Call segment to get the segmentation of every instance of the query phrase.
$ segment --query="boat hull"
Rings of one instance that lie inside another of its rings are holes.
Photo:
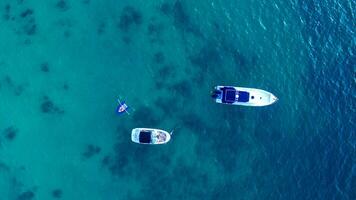
[[[171,134],[166,131],[158,129],[148,128],[136,128],[132,130],[131,134],[131,138],[132,142],[140,144],[147,144],[151,145],[160,144],[165,144],[169,142],[171,138]],[[150,133],[150,137],[144,142],[140,141],[140,135],[143,133]]]
[[[222,94],[215,98],[215,102],[218,103],[231,105],[250,106],[254,106],[258,107],[262,106],[266,106],[270,105],[274,103],[279,99],[271,93],[267,91],[259,89],[251,88],[240,87],[228,86],[217,86],[216,85],[215,90],[223,91],[224,88],[233,88],[237,91],[239,92],[248,93],[248,98],[246,98],[246,101],[242,102],[238,102],[240,101],[236,100],[233,102],[224,102],[223,98],[224,98]],[[238,99],[238,95],[237,94],[236,99]]]

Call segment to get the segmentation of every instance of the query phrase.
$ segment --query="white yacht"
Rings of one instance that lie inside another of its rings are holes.
[[[265,106],[270,105],[274,103],[279,99],[271,93],[264,90],[252,88],[237,87],[231,86],[215,86],[213,93],[212,91],[212,96],[215,100],[216,103],[228,104],[232,105],[253,106]]]
[[[171,137],[171,133],[169,133],[166,131],[158,129],[148,128],[136,128],[132,130],[131,136],[131,140],[136,143],[143,144],[164,144],[170,141]]]

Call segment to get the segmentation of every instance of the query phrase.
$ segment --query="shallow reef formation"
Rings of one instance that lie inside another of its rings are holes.
[[[56,8],[61,11],[66,11],[70,8],[68,2],[65,0],[59,0],[55,5]]]
[[[36,22],[35,11],[33,8],[26,7],[24,6],[22,1],[13,1],[10,3],[6,3],[3,8],[2,13],[3,13],[2,18],[4,20],[4,24],[1,26],[4,26],[11,30],[17,35],[22,36],[26,36],[23,41],[25,45],[30,44],[31,42],[31,37],[35,35],[38,31],[38,26]]]
[[[176,76],[176,70],[174,65],[169,64],[165,64],[162,66],[157,66],[155,72],[155,77],[160,77],[155,79],[154,80],[154,81],[156,89],[160,89],[167,88],[168,86]]]
[[[192,89],[191,84],[190,82],[186,80],[184,80],[174,83],[168,87],[170,92],[174,94],[175,96],[179,96],[183,97],[188,98],[192,97],[193,93]]]
[[[118,29],[121,31],[122,35],[122,41],[126,44],[130,44],[133,40],[129,34],[131,30],[133,30],[138,27],[143,23],[143,17],[140,11],[134,7],[132,6],[125,6],[122,11],[120,16],[119,21],[117,24]]]
[[[11,14],[11,8],[10,4],[6,4],[4,8],[3,20],[4,19],[6,21],[10,20]]]
[[[209,67],[211,68],[220,64],[221,64],[222,60],[220,52],[217,45],[212,44],[208,44],[206,45],[200,49],[198,53],[194,55],[189,57],[190,62],[194,65],[199,67],[201,72],[207,72]]]
[[[90,4],[91,0],[82,0],[82,3],[86,5]]]
[[[3,173],[8,172],[10,169],[10,167],[5,163],[1,161],[0,162],[0,172]]]
[[[105,156],[102,161],[103,166],[107,167],[110,172],[113,176],[122,176],[126,173],[130,171],[129,162],[130,164],[130,157],[131,159],[133,155],[133,151],[127,151],[122,148],[130,148],[130,145],[132,145],[131,141],[123,140],[118,139],[120,140],[114,145],[113,151],[114,149],[114,154]]]
[[[160,9],[159,9],[162,14],[169,17],[173,19],[173,24],[178,30],[182,31],[184,37],[185,33],[189,33],[193,35],[198,38],[204,38],[204,36],[201,32],[198,27],[193,21],[189,15],[183,2],[184,1],[176,1],[172,4],[165,2],[160,5]]]
[[[31,9],[25,9],[24,11],[20,13],[21,20],[23,24],[22,27],[23,32],[28,36],[31,36],[36,34],[38,28],[36,22],[34,15],[34,11]]]
[[[172,6],[171,4],[167,2],[164,2],[160,5],[159,10],[162,14],[169,16],[167,15],[170,15],[172,12]]]
[[[176,100],[175,98],[170,96],[170,97],[163,98],[161,97],[157,98],[155,102],[154,101],[154,105],[164,113],[169,116],[170,116],[176,112],[176,111],[180,109],[179,105],[176,103],[172,104],[172,102],[176,102]]]
[[[9,164],[2,160],[0,160],[0,177],[1,195],[0,199],[4,199],[19,200],[30,200],[35,199],[37,188],[38,187],[30,187],[32,188],[27,187],[25,183],[21,179],[21,173],[23,172],[24,168],[23,166],[19,167],[15,167]]]
[[[158,64],[163,64],[165,60],[165,56],[164,56],[163,52],[156,52],[153,56],[153,63]]]
[[[164,95],[148,100],[150,106],[140,104],[130,116],[130,123],[124,125],[120,124],[115,136],[116,142],[111,153],[103,153],[102,148],[94,144],[85,145],[79,154],[85,159],[98,158],[102,168],[117,177],[129,177],[137,180],[137,184],[145,186],[139,192],[146,195],[145,198],[160,199],[201,199],[206,197],[212,199],[230,199],[224,194],[236,192],[235,180],[228,180],[223,183],[217,183],[211,178],[210,171],[204,166],[204,162],[214,162],[214,167],[224,171],[228,175],[233,173],[237,166],[240,154],[239,149],[244,148],[248,145],[242,136],[236,133],[242,129],[234,119],[245,120],[245,113],[239,110],[234,114],[224,111],[219,111],[215,114],[224,122],[212,123],[206,119],[205,114],[191,108],[187,102],[197,100],[196,91],[197,85],[205,87],[208,73],[214,77],[218,77],[226,58],[231,59],[236,66],[246,68],[250,66],[251,60],[246,53],[231,45],[232,41],[225,38],[226,33],[219,37],[200,31],[199,24],[194,22],[194,16],[189,13],[188,1],[165,2],[160,5],[155,16],[143,16],[139,7],[129,6],[124,6],[119,18],[105,20],[99,19],[91,30],[102,37],[109,33],[112,23],[116,32],[120,32],[122,40],[128,44],[136,39],[131,36],[135,32],[143,31],[147,44],[153,47],[148,56],[147,62],[152,65],[154,79],[154,89],[163,91]],[[191,145],[193,155],[175,155],[180,153],[174,143],[158,148],[132,144],[128,137],[132,127],[159,127],[166,128],[171,120],[175,123],[183,124],[182,130],[177,137],[191,136],[199,141],[204,141],[204,145]],[[33,8],[22,7],[21,12],[13,8],[12,4],[6,4],[3,8],[3,19],[9,23],[16,22],[13,29],[28,37],[36,34],[39,30],[40,26],[36,24],[37,9]],[[62,30],[65,37],[70,37],[75,24],[73,19],[66,15],[71,8],[69,0],[56,0],[51,5],[61,17],[55,24]],[[186,54],[178,61],[169,57],[171,51],[165,51],[164,42],[171,39],[168,31],[178,32],[178,36],[182,36],[184,40],[187,35],[191,37],[186,40],[195,44],[188,47],[187,43],[183,43],[181,47]],[[56,105],[55,100],[46,95],[40,99],[39,106],[40,113],[51,114],[63,114],[64,110],[60,106]],[[14,94],[21,95],[25,87],[8,75],[1,79],[0,86],[11,88]],[[35,65],[38,73],[49,74],[54,70],[51,60],[43,60]],[[10,126],[2,132],[1,138],[10,141],[15,139],[19,131],[15,126]],[[18,190],[22,192],[17,199],[28,200],[36,198],[35,190]],[[63,191],[59,188],[52,188],[47,191],[47,195],[55,199],[63,198]],[[256,132],[257,138],[278,137],[278,134]],[[57,88],[63,92],[69,90],[69,84],[63,79]],[[81,4],[87,8],[90,0],[81,0]],[[197,160],[189,163],[189,156]],[[162,173],[162,166],[167,169],[167,173]],[[142,176],[142,166],[144,166],[145,176]],[[0,164],[0,170],[7,167]],[[228,134],[228,138],[219,136]],[[160,185],[160,191],[155,187]],[[182,76],[181,71],[187,72]],[[70,95],[71,91],[65,93]]]
[[[102,158],[101,163],[101,165],[105,167],[107,167],[112,163],[112,159],[111,155],[106,155]]]
[[[165,65],[159,68],[156,73],[156,76],[158,76],[166,79],[171,79],[175,77],[176,73],[175,74],[175,69],[176,67],[172,65],[168,65],[170,64],[166,65]],[[169,80],[166,80],[166,81],[167,82]]]
[[[23,192],[18,196],[16,200],[31,200],[35,198],[35,193],[32,191],[25,191]]]
[[[188,98],[192,98],[193,94],[192,87],[191,89],[191,84],[186,80],[171,83],[164,79],[159,82],[155,81],[155,85],[157,89],[165,90],[166,91],[168,95],[158,97],[154,102],[154,105],[162,111],[166,116],[170,116],[174,114],[178,109],[182,112],[186,111],[188,109],[184,106],[190,99]],[[168,69],[169,70],[161,73],[169,73],[167,74],[173,73]],[[165,78],[169,78],[169,76]],[[164,76],[159,76],[162,77]]]
[[[66,82],[65,85],[64,83],[62,87],[65,91],[69,90],[69,86]]]
[[[25,18],[29,16],[33,15],[33,13],[34,13],[32,9],[28,9],[24,10],[24,11],[20,13],[20,17],[23,18]]]
[[[97,30],[97,34],[100,35],[104,34],[106,27],[106,23],[104,22],[100,22],[98,25]]]
[[[40,64],[40,68],[42,72],[46,73],[49,72],[49,63],[48,62],[44,62]]]
[[[145,170],[147,173],[147,175],[153,175],[158,172],[162,165],[166,165],[171,163],[168,152],[163,154],[157,149],[153,149],[147,148],[141,145],[136,145],[135,148],[131,148],[132,143],[131,141],[122,141],[117,144],[114,149],[115,151],[115,155],[111,161],[110,170],[113,175],[122,175],[126,174],[134,176],[140,176],[134,172],[137,171],[136,167],[147,166]],[[132,151],[128,152],[122,147],[126,147],[132,149]],[[152,156],[145,156],[150,155]]]
[[[216,37],[212,37],[212,39],[207,41],[201,41],[200,47],[195,50],[193,49],[188,58],[191,64],[193,71],[193,81],[198,84],[202,84],[206,81],[206,77],[214,74],[214,77],[231,77],[231,74],[226,74],[219,66],[229,66],[233,68],[238,70],[240,74],[246,76],[252,70],[254,70],[257,65],[258,60],[256,55],[252,54],[248,56],[244,53],[239,50],[236,46],[231,44],[226,38]]]
[[[197,114],[193,113],[185,113],[180,115],[181,123],[185,125],[183,126],[189,129],[194,132],[198,133],[208,129],[209,125],[205,123],[204,122]]]
[[[62,198],[63,193],[61,189],[54,189],[51,193],[52,197],[57,199]]]
[[[172,8],[172,12],[174,21],[174,25],[179,28],[185,30],[189,30],[191,27],[192,26],[190,17],[188,15],[183,5],[182,1],[176,1],[173,6]]]
[[[55,26],[56,25],[62,29],[64,38],[69,39],[72,34],[72,30],[74,26],[74,23],[72,19],[70,18],[62,18],[55,22]]]
[[[48,96],[44,96],[42,99],[42,102],[40,106],[40,109],[42,113],[51,114],[63,114],[64,112],[64,110],[60,108],[56,105],[53,102]]]
[[[17,128],[13,126],[11,126],[7,127],[3,132],[3,135],[6,140],[10,141],[14,140],[17,135],[18,131],[18,129]]]
[[[19,84],[14,81],[9,75],[4,75],[6,76],[2,79],[4,80],[0,80],[0,89],[2,85],[3,86],[10,90],[15,96],[19,96],[24,92],[25,88],[28,85],[24,84]]]
[[[101,152],[101,148],[98,146],[91,144],[90,144],[86,146],[85,150],[82,154],[83,158],[88,159],[100,153]]]
[[[181,163],[172,167],[171,173],[159,173],[160,169],[163,164],[164,163],[160,163],[160,165],[152,165],[148,166],[150,173],[147,173],[147,177],[142,180],[146,187],[142,187],[140,193],[145,194],[145,198],[152,199],[184,199],[189,197],[189,199],[199,199],[203,196],[209,194],[211,189],[208,187],[211,183],[209,177],[207,173],[200,170],[196,167],[187,165],[182,161],[176,161]],[[161,185],[160,190],[155,189],[157,185]],[[201,190],[205,187],[204,191]]]
[[[157,113],[155,112],[154,112],[153,108],[145,106],[140,106],[142,107],[137,108],[135,112],[132,115],[133,121],[135,121],[136,126],[141,127],[151,126],[153,127],[158,126],[161,120],[161,117],[154,113]]]
[[[142,14],[135,8],[131,6],[128,6],[124,7],[118,24],[118,28],[122,31],[124,32],[128,32],[132,26],[136,25],[141,25],[143,20]]]
[[[153,44],[163,45],[164,43],[164,39],[162,36],[163,33],[165,29],[165,27],[164,23],[158,22],[157,23],[157,19],[154,17],[153,16],[150,20],[150,21],[147,26],[147,35],[150,39],[150,43]]]

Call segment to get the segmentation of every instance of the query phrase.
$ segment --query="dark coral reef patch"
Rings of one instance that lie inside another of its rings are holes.
[[[153,57],[153,62],[156,64],[163,64],[165,60],[165,57],[163,53],[162,52],[158,52],[154,54]]]
[[[122,141],[119,141],[115,144],[113,149],[115,153],[113,154],[115,155],[108,155],[103,158],[102,161],[103,166],[106,166],[111,174],[114,176],[123,176],[129,167],[130,158],[133,158],[133,151],[127,151],[127,150],[132,148],[132,144],[131,141],[125,140]],[[126,129],[125,130],[120,132],[125,132],[125,134],[127,134]]]
[[[186,164],[181,160],[178,165],[173,168],[171,173],[159,173],[159,166],[150,166],[152,173],[147,173],[148,177],[144,180],[148,182],[146,183],[146,187],[142,188],[141,193],[145,194],[145,198],[151,199],[187,199],[185,198],[194,199],[201,199],[202,196],[206,196],[212,191],[208,186],[210,184],[209,175],[201,170],[197,167],[190,166]],[[157,185],[161,185],[160,190],[155,189]],[[204,191],[201,190],[205,187]]]
[[[57,198],[57,199],[62,197],[62,193],[63,193],[61,189],[54,189],[51,193],[53,198]]]
[[[12,7],[10,4],[6,4],[4,8],[4,10],[3,19],[11,24],[4,25],[2,26],[12,27],[8,25],[13,25],[12,28],[15,33],[19,35],[23,34],[27,36],[32,36],[36,34],[37,32],[38,27],[36,23],[35,16],[35,11],[31,8],[26,8],[21,11],[18,13],[14,13],[14,10],[18,10],[16,9],[12,9]],[[27,44],[32,43],[30,39],[26,38],[25,40],[25,44]]]
[[[173,6],[173,10],[172,8],[174,21],[175,26],[182,28],[182,29],[186,29],[190,27],[191,26],[191,22],[190,18],[187,13],[183,6],[182,2],[180,1],[176,1]]]
[[[95,145],[90,144],[86,146],[85,152],[82,153],[82,156],[86,159],[88,159],[101,152],[101,148],[100,147]]]
[[[30,36],[34,35],[37,31],[37,26],[36,21],[34,16],[34,12],[33,10],[28,8],[29,9],[25,9],[22,13],[21,11],[20,16],[21,17],[23,22],[22,29],[25,34],[29,36]]]
[[[131,6],[128,6],[124,7],[119,21],[118,26],[119,29],[124,32],[128,32],[130,28],[134,25],[141,25],[143,20],[142,14],[135,8]]]
[[[44,62],[40,64],[40,67],[41,71],[46,73],[49,72],[49,63],[48,62]]]
[[[160,124],[161,119],[152,108],[145,106],[141,106],[143,107],[140,107],[134,112],[132,117],[136,124],[136,126],[140,127],[152,126],[154,127]]]
[[[34,13],[32,9],[27,9],[21,13],[20,16],[22,18],[26,18],[24,17],[30,16]]]
[[[67,83],[63,84],[63,87],[62,87],[65,91],[69,90],[69,85]]]
[[[69,9],[69,5],[67,1],[65,0],[61,0],[57,1],[57,2],[55,6],[58,10],[63,11],[67,11]]]
[[[193,93],[192,90],[192,86],[190,82],[186,80],[185,80],[178,82],[171,85],[169,88],[172,93],[177,96],[191,97]]]
[[[6,139],[10,141],[14,140],[17,135],[18,131],[18,129],[16,127],[12,126],[11,126],[7,128],[3,131],[3,134],[5,138]]]
[[[64,112],[64,110],[55,105],[52,101],[48,96],[44,96],[42,99],[42,104],[41,102],[40,108],[42,112],[42,113],[55,114],[63,114]]]
[[[150,39],[150,43],[154,44],[155,43],[160,44],[160,45],[164,44],[164,39],[162,38],[162,34],[165,28],[164,24],[159,22],[158,21],[157,23],[155,18],[151,18],[151,19],[147,27],[147,34]]]
[[[35,193],[31,191],[24,191],[26,192],[22,192],[16,199],[17,200],[30,200],[34,199],[35,195]]]
[[[26,84],[18,84],[14,82],[12,78],[8,75],[6,75],[3,80],[0,80],[0,89],[1,87],[1,82],[3,82],[3,86],[6,87],[7,87],[12,91],[15,96],[19,96],[24,92],[25,88],[28,85]]]
[[[169,83],[174,79],[176,75],[175,70],[176,66],[170,65],[171,64],[167,64],[163,66],[156,71],[155,72],[155,77],[157,77],[155,80],[155,87],[158,89],[167,88]]]
[[[183,114],[180,116],[182,124],[186,127],[194,132],[198,133],[208,129],[209,125],[205,123],[204,122],[202,118],[198,115],[193,113],[188,113],[190,114]]]
[[[165,2],[161,4],[159,8],[160,12],[163,14],[168,16],[169,15],[172,13],[172,5],[170,4],[171,3]]]
[[[190,61],[193,65],[198,66],[200,67],[201,71],[205,72],[207,71],[209,66],[211,66],[219,64],[222,62],[222,59],[220,55],[220,52],[217,46],[210,44],[207,45],[200,49],[198,53],[192,56],[189,57]]]
[[[11,8],[10,4],[6,4],[4,8],[4,13],[3,17],[7,22],[10,18],[11,14]]]
[[[106,25],[106,23],[102,22],[100,23],[99,24],[97,30],[98,35],[102,35],[105,31]]]
[[[90,4],[91,0],[82,0],[82,3],[88,5],[86,4]]]

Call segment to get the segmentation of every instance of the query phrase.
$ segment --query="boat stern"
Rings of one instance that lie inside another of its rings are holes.
[[[222,92],[218,87],[214,87],[210,94],[213,99],[216,100],[221,98]]]
[[[139,143],[140,143],[139,140],[140,129],[136,128],[132,130],[131,134],[131,138],[132,142]]]

